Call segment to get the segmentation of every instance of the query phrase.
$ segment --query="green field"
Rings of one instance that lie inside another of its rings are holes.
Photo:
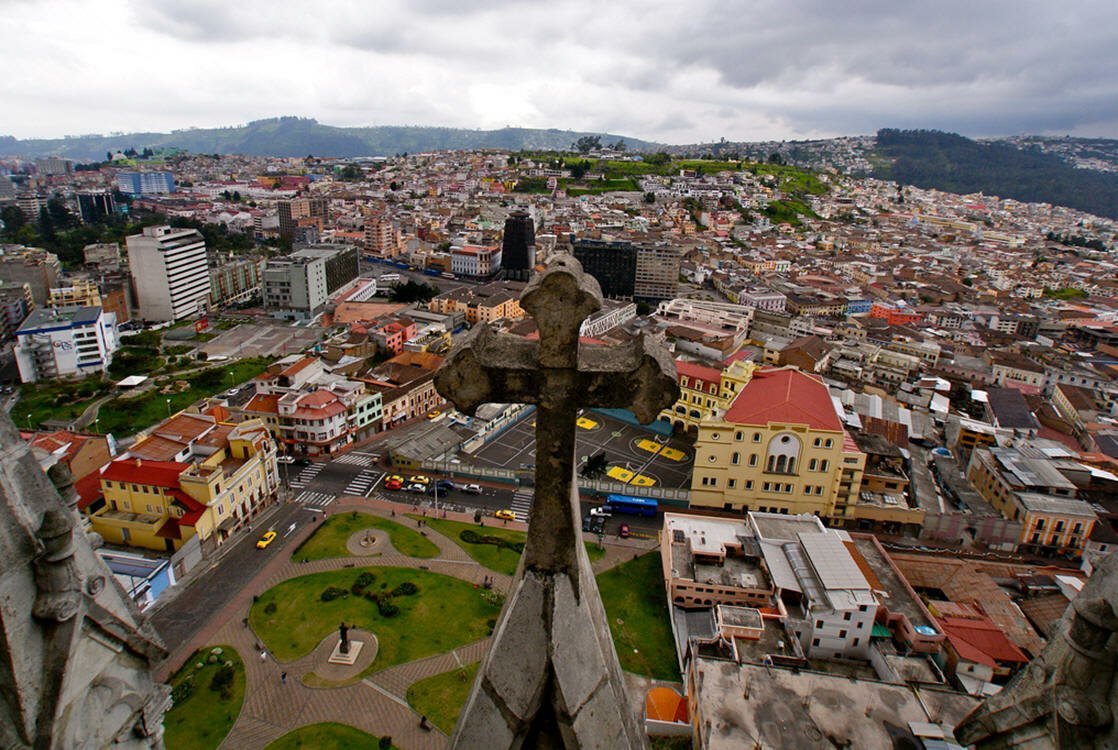
[[[489,632],[489,622],[498,616],[501,603],[494,593],[455,578],[415,569],[369,567],[317,573],[284,581],[258,597],[250,609],[250,624],[270,651],[281,661],[289,661],[307,654],[326,636],[337,631],[340,621],[357,627],[352,636],[359,640],[362,629],[372,631],[378,639],[379,651],[369,672],[443,652],[485,637]],[[379,594],[390,592],[403,582],[410,581],[418,587],[418,593],[408,596],[393,596],[390,601],[400,610],[395,616],[383,616],[374,602],[349,592],[356,577],[366,570],[377,577],[367,591]],[[322,601],[321,593],[331,586],[344,590],[346,595],[329,601]]]
[[[427,519],[426,523],[432,528],[458,544],[470,557],[488,569],[511,576],[515,574],[521,552],[492,544],[467,543],[461,537],[462,531],[469,530],[485,536],[497,537],[515,545],[523,545],[527,538],[526,532],[509,529],[499,525],[499,521],[490,517],[483,528],[474,524],[438,519]],[[591,563],[595,562],[604,555],[604,550],[598,547],[596,543],[584,543]],[[413,519],[422,517],[409,514]]]
[[[230,731],[241,709],[245,688],[245,675],[243,662],[232,646],[222,645],[220,654],[212,654],[212,646],[195,652],[185,664],[170,680],[175,703],[164,719],[165,743],[168,750],[209,750],[218,746]],[[211,684],[219,670],[227,661],[232,662],[233,678],[227,698],[211,688]]]
[[[46,420],[59,420],[70,421],[79,417],[92,402],[111,391],[112,385],[108,381],[102,382],[100,375],[93,375],[80,380],[52,381],[24,384],[19,388],[20,399],[10,412],[13,422],[22,429],[37,428]]]
[[[113,432],[118,438],[134,434],[189,406],[202,398],[214,395],[254,377],[264,371],[272,359],[260,357],[243,360],[220,367],[212,367],[182,378],[189,383],[189,387],[183,391],[165,395],[153,390],[121,395],[103,404],[99,410],[100,432]]]
[[[377,737],[344,724],[334,723],[319,723],[304,726],[286,734],[266,746],[265,750],[377,750],[381,748]]]
[[[412,684],[407,690],[407,701],[417,713],[427,717],[429,721],[447,734],[452,734],[461,711],[465,704],[481,663],[473,663],[462,668],[424,679]]]
[[[632,673],[663,680],[678,681],[680,677],[671,628],[659,553],[654,551],[602,573],[596,578],[622,668]]]
[[[380,517],[364,513],[353,512],[334,515],[328,518],[291,554],[294,560],[315,560],[350,556],[346,545],[349,538],[354,534],[365,529],[374,528],[387,532],[393,547],[402,554],[423,559],[437,557],[439,550],[437,546],[414,530]]]

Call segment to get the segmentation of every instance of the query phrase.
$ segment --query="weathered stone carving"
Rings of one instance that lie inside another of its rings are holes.
[[[600,288],[572,256],[560,254],[528,285],[520,304],[537,322],[539,341],[497,335],[487,326],[478,326],[452,353],[436,376],[437,390],[466,414],[487,402],[531,403],[537,405],[535,498],[527,542],[503,617],[451,743],[456,747],[613,748],[643,747],[646,743],[627,703],[620,669],[577,524],[578,498],[574,478],[575,422],[581,407],[627,408],[647,423],[679,396],[673,363],[665,352],[644,336],[627,346],[579,348],[579,331],[582,321],[601,306]]]
[[[68,472],[51,474],[69,501],[64,503],[34,460],[7,415],[0,415],[0,736],[0,747],[45,750],[137,750],[162,747],[162,717],[169,703],[169,689],[152,681],[151,666],[166,654],[154,631],[146,624],[79,529]]]

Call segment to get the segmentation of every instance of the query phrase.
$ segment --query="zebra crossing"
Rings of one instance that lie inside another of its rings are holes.
[[[350,495],[356,495],[367,497],[372,488],[378,483],[383,474],[369,469],[364,469],[351,480],[344,490],[343,494]]]
[[[325,468],[326,464],[316,463],[303,468],[295,478],[289,482],[289,486],[296,489],[300,489],[307,486]]]
[[[516,515],[517,520],[523,522],[527,522],[531,512],[531,508],[535,493],[531,490],[522,488],[516,490],[510,504],[510,508]]]
[[[337,496],[329,493],[306,490],[297,496],[296,501],[306,505],[324,508],[336,499]]]
[[[344,464],[365,467],[372,466],[380,458],[373,454],[364,453],[355,451],[355,452],[348,453],[333,459],[332,463]]]

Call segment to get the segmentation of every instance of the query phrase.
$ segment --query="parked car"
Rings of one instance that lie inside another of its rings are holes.
[[[629,525],[626,523],[622,523],[619,528],[619,537],[624,538],[629,538],[631,531]]]
[[[257,549],[265,549],[274,541],[277,536],[277,532],[273,530],[269,530],[263,534],[256,544]]]
[[[431,480],[429,477],[422,475],[414,475],[408,478],[409,483],[420,484],[425,486],[430,484]]]
[[[600,516],[592,517],[590,532],[596,534],[604,533],[606,519]]]
[[[426,493],[427,489],[427,485],[416,483],[409,483],[405,488],[406,491],[418,493]]]
[[[290,456],[282,455],[277,457],[277,462],[284,464],[290,464],[294,463],[295,459]]]
[[[456,486],[451,480],[441,479],[431,485],[432,489],[442,493],[450,492],[458,488]]]
[[[585,515],[582,520],[582,530],[585,532],[590,532],[592,528],[593,522],[595,519],[589,515]]]
[[[384,483],[384,488],[387,490],[394,491],[401,490],[403,486],[403,482],[398,479],[399,478],[391,477],[386,479]]]
[[[509,509],[499,509],[494,514],[496,518],[506,520],[516,520],[516,516],[515,512]]]
[[[481,494],[482,490],[481,486],[477,484],[464,484],[461,489],[463,493],[477,495]]]
[[[227,397],[231,397],[235,396],[240,392],[241,388],[240,386],[227,390],[225,394]]]
[[[591,508],[589,512],[591,516],[598,517],[608,518],[612,516],[612,513],[604,506],[599,506],[597,507]]]

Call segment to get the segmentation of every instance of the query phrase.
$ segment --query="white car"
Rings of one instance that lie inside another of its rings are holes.
[[[282,455],[277,457],[277,462],[285,464],[290,464],[294,463],[295,459],[291,456]]]
[[[226,396],[231,397],[236,395],[240,392],[241,388],[240,386],[228,390],[225,394]]]
[[[461,491],[467,494],[477,495],[481,494],[482,490],[481,486],[477,484],[466,484],[461,487]]]
[[[591,508],[589,512],[592,517],[597,517],[608,518],[612,516],[612,514],[608,508],[604,506],[597,507]]]

